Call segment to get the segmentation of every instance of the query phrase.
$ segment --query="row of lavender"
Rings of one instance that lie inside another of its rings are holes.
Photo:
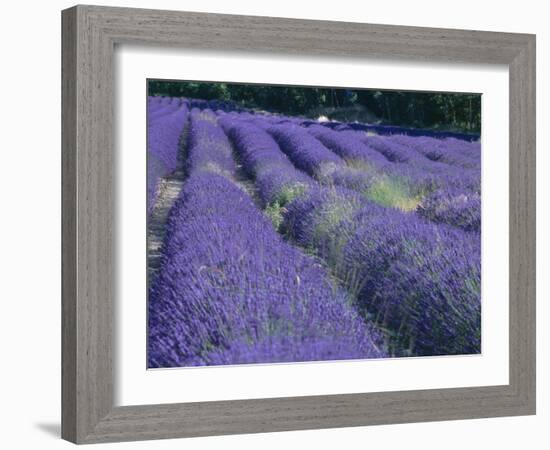
[[[159,181],[172,173],[177,169],[180,146],[180,138],[186,125],[189,108],[188,102],[182,99],[174,98],[149,97],[147,105],[147,213],[151,214],[157,199],[159,188]]]
[[[480,352],[480,320],[479,147],[477,143],[402,136],[376,137],[348,128],[277,116],[209,110],[208,102],[192,100],[149,99],[149,126],[164,122],[180,110],[182,130],[192,107],[187,144],[189,178],[170,215],[162,265],[150,291],[149,365],[153,367],[206,364],[376,357],[388,354],[397,356],[475,353]],[[314,260],[283,241],[237,181],[233,151],[254,183],[262,208],[286,239],[320,258]],[[372,323],[386,336],[387,354]],[[334,314],[341,315],[341,324]]]

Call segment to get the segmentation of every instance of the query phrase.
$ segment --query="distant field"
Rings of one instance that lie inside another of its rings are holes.
[[[478,136],[374,124],[338,122],[254,111],[230,102],[173,97],[148,97],[147,190],[149,288],[148,297],[148,366],[152,368],[189,366],[470,354],[481,352],[481,239],[481,148]]]

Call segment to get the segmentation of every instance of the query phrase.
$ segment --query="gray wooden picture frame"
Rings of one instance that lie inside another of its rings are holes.
[[[247,433],[535,414],[535,35],[257,17],[90,6],[76,6],[62,12],[62,416],[62,438],[77,443],[87,443]],[[115,45],[125,43],[275,54],[297,54],[360,58],[373,57],[423,61],[504,64],[509,67],[510,105],[510,175],[509,384],[498,386],[224,401],[114,407],[113,390],[114,234],[113,56]]]

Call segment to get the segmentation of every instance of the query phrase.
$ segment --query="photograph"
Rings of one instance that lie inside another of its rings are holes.
[[[162,80],[147,80],[147,243],[148,295],[147,368],[157,368],[481,354],[481,94],[476,94]]]

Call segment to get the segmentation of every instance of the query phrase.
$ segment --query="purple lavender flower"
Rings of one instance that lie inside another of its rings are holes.
[[[273,125],[268,131],[275,139],[281,148],[291,159],[297,168],[314,175],[320,169],[322,165],[331,164],[343,164],[342,159],[324,146],[304,129],[298,126],[290,124],[286,124]]]
[[[440,189],[435,191],[422,200],[417,209],[418,214],[434,222],[450,224],[468,231],[475,231],[480,232],[481,226],[481,197],[479,193],[468,190],[452,188]]]
[[[210,109],[200,110],[195,108],[191,111],[190,118],[190,123],[188,140],[187,144],[188,148],[186,166],[188,171],[206,170],[215,172],[221,174],[232,174],[235,169],[235,162],[233,158],[231,145],[227,137],[219,125],[217,116]]]
[[[157,120],[178,110],[182,103],[183,99],[177,98],[165,97],[159,102],[148,102],[148,108],[147,119],[148,125],[153,124]]]

